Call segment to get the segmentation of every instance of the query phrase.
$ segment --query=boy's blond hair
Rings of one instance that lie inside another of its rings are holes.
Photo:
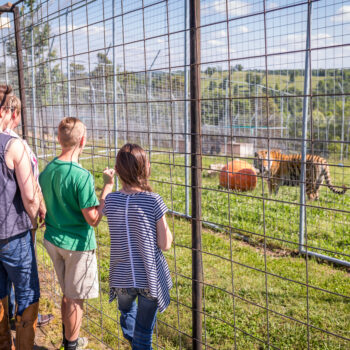
[[[86,129],[85,125],[77,118],[73,117],[65,117],[60,123],[58,127],[58,133],[60,145],[64,148],[71,148],[77,146],[81,140],[85,133]]]

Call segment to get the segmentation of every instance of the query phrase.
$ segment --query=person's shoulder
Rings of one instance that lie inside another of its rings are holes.
[[[106,201],[112,199],[116,198],[120,192],[118,191],[114,191],[116,192],[112,192],[107,195],[105,199]]]
[[[24,150],[24,145],[22,141],[18,138],[16,138],[10,135],[5,135],[8,136],[8,140],[7,143],[6,148],[9,153],[11,153],[17,157],[22,157],[22,153]]]
[[[72,162],[72,164],[77,173],[81,174],[88,177],[92,175],[88,169],[86,169],[83,167],[78,163]]]
[[[146,192],[152,199],[156,201],[161,200],[162,200],[162,198],[158,193],[152,192]]]
[[[94,187],[94,180],[92,174],[86,169],[77,163],[72,163],[72,170],[69,175],[72,182],[78,186],[78,188],[83,189],[89,189],[93,187]]]
[[[160,202],[163,201],[161,196],[157,193],[153,192],[142,192],[142,199],[145,199],[147,203],[153,203],[151,204],[155,205]]]
[[[155,193],[146,191],[141,192],[135,193],[135,194],[131,196],[137,199],[144,201],[142,200],[148,200],[152,201],[156,198]]]
[[[159,194],[158,194],[154,192],[150,192],[146,191],[141,193],[146,196],[151,198],[155,198],[159,197]]]
[[[15,138],[20,138],[20,136],[15,132],[11,129],[9,128],[6,129],[2,132],[7,135],[11,136]]]
[[[117,203],[120,204],[123,197],[120,191],[115,191],[108,194],[105,199],[105,205],[107,206],[111,205],[112,206]]]
[[[39,178],[39,180],[45,177],[47,173],[51,171],[53,167],[54,169],[55,167],[55,163],[54,163],[56,158],[52,160],[51,160],[40,173]]]

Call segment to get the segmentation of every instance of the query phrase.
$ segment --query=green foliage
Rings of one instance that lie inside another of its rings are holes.
[[[216,71],[217,73],[217,68],[215,67],[208,67],[204,72],[209,76],[212,76]]]
[[[292,83],[296,82],[295,81],[295,71],[291,71],[289,74],[289,81]]]
[[[256,73],[252,72],[247,72],[246,77],[246,81],[248,84],[252,84],[257,85],[261,84],[261,80],[262,78],[261,74]]]

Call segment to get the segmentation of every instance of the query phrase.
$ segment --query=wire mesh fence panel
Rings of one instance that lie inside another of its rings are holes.
[[[159,315],[153,336],[153,349],[347,349],[350,344],[349,303],[350,233],[350,157],[350,1],[334,0],[241,0],[137,0],[36,1],[19,3],[28,134],[27,139],[40,160],[41,169],[61,152],[57,137],[57,126],[64,116],[78,117],[86,125],[88,141],[79,162],[94,175],[97,194],[103,187],[102,172],[105,167],[114,167],[116,152],[127,142],[138,143],[147,151],[151,164],[151,183],[154,191],[160,194],[169,208],[168,222],[174,237],[173,247],[165,254],[172,276],[171,304],[166,312]],[[96,340],[113,349],[128,348],[120,327],[118,304],[109,304],[109,270],[110,240],[107,222],[104,218],[96,230],[100,288],[99,298],[87,301],[83,326]],[[15,35],[11,15],[1,14],[0,76],[3,83],[11,83],[19,92]],[[58,302],[61,293],[48,255],[42,246],[39,250],[38,261],[43,270],[50,271],[47,286],[54,300]],[[199,284],[203,303],[194,304],[193,296]],[[199,234],[196,249],[193,244],[195,229]],[[196,326],[202,326],[193,341]],[[201,273],[194,279],[193,270]]]

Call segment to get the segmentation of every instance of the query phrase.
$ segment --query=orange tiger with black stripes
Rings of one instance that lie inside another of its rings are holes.
[[[260,174],[268,176],[268,185],[269,193],[277,194],[280,186],[299,186],[300,182],[301,164],[301,154],[286,155],[277,150],[270,150],[270,157],[268,157],[268,150],[262,150],[255,153],[254,166]],[[308,154],[306,160],[306,193],[309,200],[319,199],[319,190],[324,180],[330,190],[337,194],[343,195],[348,190],[344,185],[342,190],[337,190],[330,180],[330,172],[328,164],[326,160],[320,156]]]

